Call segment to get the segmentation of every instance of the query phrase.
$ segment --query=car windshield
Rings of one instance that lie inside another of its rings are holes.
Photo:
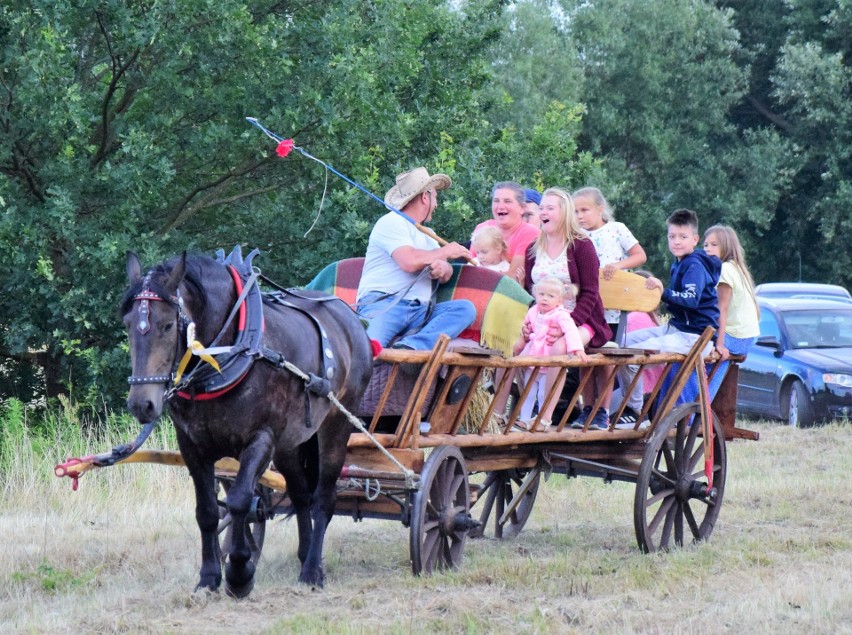
[[[783,318],[792,348],[829,348],[852,347],[852,310],[822,310],[818,312],[811,310],[807,311],[787,311],[783,312]]]

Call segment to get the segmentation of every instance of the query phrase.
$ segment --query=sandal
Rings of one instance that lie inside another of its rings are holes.
[[[500,431],[504,430],[507,425],[508,421],[506,415],[495,413],[491,413],[488,429],[495,431],[499,430]]]
[[[513,430],[529,432],[532,431],[535,423],[536,417],[533,417],[527,420],[518,419],[513,425]],[[552,422],[546,419],[542,419],[539,423],[539,425],[536,429],[536,431],[544,432],[548,430]]]

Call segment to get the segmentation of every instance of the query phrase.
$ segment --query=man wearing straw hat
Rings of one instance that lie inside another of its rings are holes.
[[[393,347],[417,350],[431,350],[442,333],[454,338],[474,321],[477,311],[469,300],[453,300],[432,304],[433,284],[448,281],[453,271],[449,259],[471,258],[470,251],[456,242],[441,245],[418,228],[417,224],[429,221],[438,203],[438,192],[452,186],[451,178],[443,174],[430,175],[425,168],[419,167],[397,176],[395,185],[385,194],[385,202],[392,210],[378,220],[371,232],[357,295],[357,311],[369,322],[368,335],[386,347],[399,336]]]

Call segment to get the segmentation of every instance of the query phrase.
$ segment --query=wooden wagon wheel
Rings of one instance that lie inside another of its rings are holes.
[[[410,529],[410,551],[412,570],[415,575],[430,574],[434,571],[457,567],[462,560],[464,546],[468,532],[473,524],[470,514],[470,492],[464,459],[459,449],[453,446],[442,446],[435,449],[426,461],[421,478],[421,488],[412,495],[412,509]]]
[[[541,480],[541,472],[538,468],[528,469],[515,468],[488,472],[479,492],[477,503],[482,502],[479,518],[479,526],[471,530],[470,537],[477,538],[487,535],[488,525],[491,521],[493,511],[493,537],[497,539],[506,539],[515,537],[521,532],[532,512]]]
[[[668,549],[674,545],[682,546],[691,534],[692,542],[704,541],[711,535],[722,504],[726,478],[726,449],[723,429],[717,417],[713,413],[713,486],[708,490],[705,474],[705,447],[700,433],[702,429],[699,403],[693,402],[675,407],[658,425],[648,442],[637,479],[634,508],[634,524],[639,547],[646,553]]]
[[[263,485],[257,485],[252,501],[251,509],[246,520],[246,536],[251,552],[251,563],[257,564],[264,544],[267,512],[270,507],[271,489]],[[231,547],[233,536],[233,525],[231,515],[226,506],[224,500],[219,500],[220,518],[217,533],[222,536],[220,561],[224,564]],[[216,477],[226,497],[233,482],[233,479]]]

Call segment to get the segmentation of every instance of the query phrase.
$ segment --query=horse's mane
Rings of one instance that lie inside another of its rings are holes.
[[[150,274],[149,288],[172,307],[177,308],[176,304],[162,284],[179,261],[179,257],[173,257],[156,265],[144,273],[141,278],[127,289],[120,303],[119,315],[123,317],[131,308],[133,299],[142,289],[144,279]],[[191,286],[201,305],[201,316],[207,307],[208,299],[203,282],[205,272],[218,264],[213,259],[203,255],[187,255],[184,281]]]

